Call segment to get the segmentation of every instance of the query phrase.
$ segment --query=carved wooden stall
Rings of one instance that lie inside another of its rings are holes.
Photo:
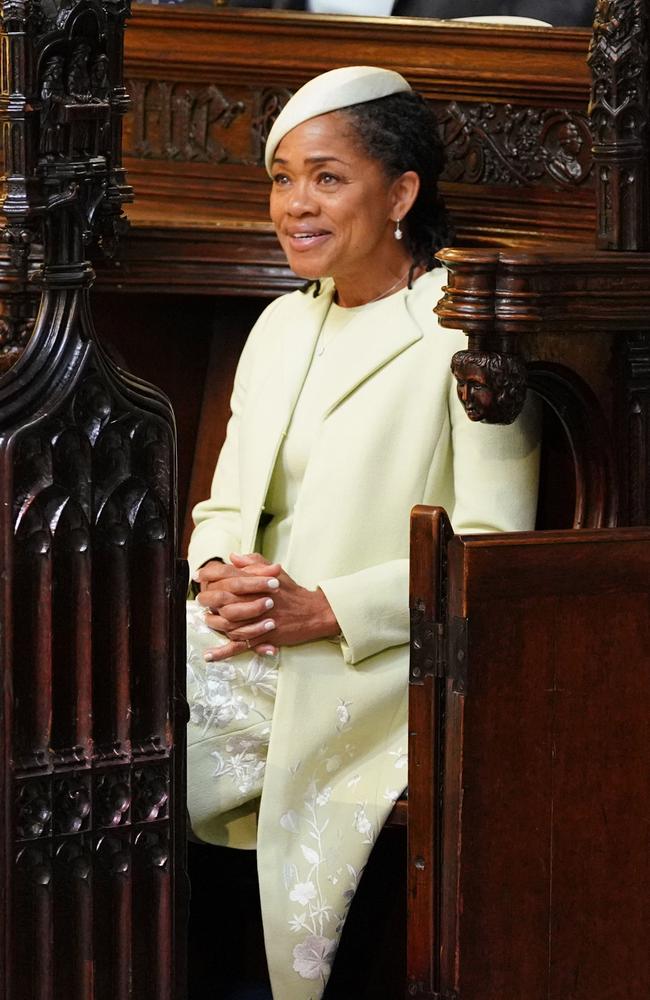
[[[179,613],[183,612],[185,576],[176,566],[175,422],[167,400],[153,387],[116,369],[96,340],[88,294],[95,275],[88,257],[112,248],[123,227],[121,205],[132,197],[121,164],[122,118],[128,104],[122,76],[122,40],[127,3],[84,0],[60,7],[9,0],[1,5],[0,117],[5,165],[2,187],[3,236],[9,252],[1,271],[5,361],[13,363],[0,380],[0,748],[0,998],[7,1000],[177,1000],[183,995],[186,912],[184,870],[184,660]]]

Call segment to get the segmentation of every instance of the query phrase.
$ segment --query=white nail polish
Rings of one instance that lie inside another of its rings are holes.
[[[204,655],[204,660],[208,662],[212,662],[213,658],[212,654],[208,652],[207,651]]]
[[[269,620],[264,623],[264,626],[265,630],[271,630],[271,629],[275,628],[275,622],[271,620]]]
[[[274,651],[270,650],[266,650],[265,653],[266,656],[271,657],[275,655]]]
[[[267,586],[271,589],[278,589],[280,585],[280,581],[275,578],[270,578],[267,582]]]
[[[265,607],[268,611],[274,607],[274,603],[273,599],[270,598],[265,601]]]

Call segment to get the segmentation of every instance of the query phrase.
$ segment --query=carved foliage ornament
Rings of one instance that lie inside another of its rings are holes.
[[[591,139],[587,117],[579,112],[554,109],[537,109],[488,103],[462,104],[454,101],[437,109],[446,158],[443,180],[473,184],[518,185],[546,184],[568,186],[583,185],[588,180],[591,169]]]

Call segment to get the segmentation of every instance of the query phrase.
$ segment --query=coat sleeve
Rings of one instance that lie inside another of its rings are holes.
[[[241,549],[241,522],[239,468],[239,452],[240,422],[258,350],[259,343],[278,304],[279,299],[273,302],[266,308],[253,327],[244,347],[237,367],[231,399],[231,415],[227,427],[226,437],[218,459],[213,477],[210,497],[196,505],[192,514],[195,526],[189,543],[188,558],[191,574],[211,559],[219,558],[226,561],[230,553]]]
[[[510,426],[471,423],[457,398],[454,379],[450,378],[449,398],[454,494],[454,505],[448,512],[456,533],[471,533],[527,530],[534,527],[537,501],[539,457],[539,406],[530,393],[522,415]],[[389,647],[409,642],[409,559],[399,559],[367,568],[350,575],[330,579],[319,584],[334,611],[342,633],[341,645],[345,661],[352,666]],[[436,502],[433,496],[424,496],[423,503]]]

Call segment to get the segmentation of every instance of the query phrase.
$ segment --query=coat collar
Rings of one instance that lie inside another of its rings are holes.
[[[359,311],[352,321],[354,325],[354,350],[346,353],[344,370],[338,369],[332,383],[332,390],[324,412],[325,418],[348,397],[364,381],[422,337],[422,332],[408,311],[405,294],[397,294],[388,298],[375,308]],[[314,297],[311,291],[307,292],[286,335],[284,354],[285,401],[287,408],[287,425],[291,416],[311,362],[316,344],[334,294],[334,285],[330,278],[322,282],[320,293]]]

